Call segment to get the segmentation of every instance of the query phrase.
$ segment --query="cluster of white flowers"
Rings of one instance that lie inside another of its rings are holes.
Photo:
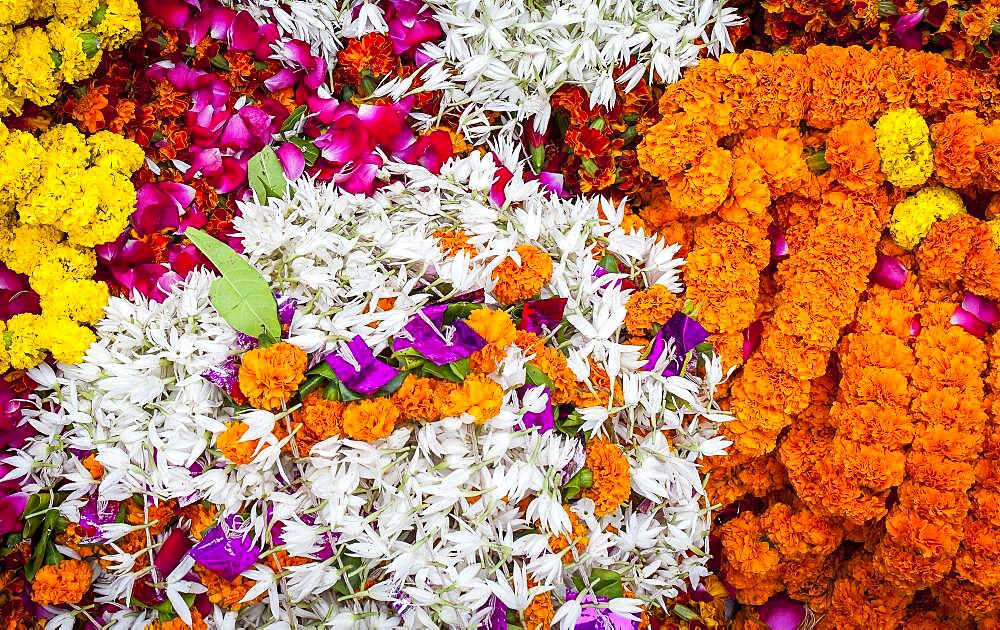
[[[300,458],[283,452],[271,429],[285,414],[239,409],[200,375],[238,351],[238,338],[209,303],[209,273],[196,270],[161,303],[114,298],[97,330],[99,339],[81,365],[32,373],[43,386],[28,417],[40,433],[27,447],[20,465],[32,471],[29,493],[55,487],[70,493],[60,511],[73,522],[88,499],[211,502],[222,519],[238,513],[265,555],[241,575],[255,583],[244,599],[265,598],[234,613],[216,607],[208,622],[211,628],[470,628],[485,621],[498,603],[522,612],[539,593],[551,593],[561,627],[573,627],[582,604],[565,598],[598,569],[615,571],[629,594],[599,605],[627,618],[646,604],[660,604],[705,576],[710,515],[697,459],[722,453],[726,443],[715,431],[725,417],[712,398],[724,376],[718,359],[706,353],[703,367],[675,377],[644,369],[639,347],[623,343],[628,281],[680,291],[678,247],[620,227],[623,209],[605,200],[561,200],[516,177],[505,187],[502,206],[490,200],[498,168],[489,156],[474,155],[446,163],[439,176],[415,165],[389,164],[380,176],[394,180],[368,198],[300,179],[285,198],[243,203],[236,225],[249,260],[282,295],[296,297],[299,303],[286,340],[318,358],[359,334],[377,354],[424,305],[480,288],[492,300],[493,269],[524,243],[540,248],[553,258],[553,272],[540,297],[567,297],[561,350],[580,383],[590,384],[591,362],[621,384],[621,401],[579,410],[585,422],[577,435],[524,427],[521,418],[538,404],[533,390],[519,397],[530,358],[513,345],[492,378],[505,392],[498,416],[480,425],[468,414],[428,424],[400,424],[390,436],[370,443],[336,437],[322,441]],[[586,436],[604,436],[623,451],[630,469],[632,499],[607,515],[596,516],[592,499],[563,500],[563,485],[584,466]],[[151,613],[127,608],[134,582],[152,562],[137,564],[137,555],[119,551],[97,575],[97,602],[122,605],[111,618],[115,628],[143,627]],[[250,464],[233,465],[214,444],[232,420],[243,421],[261,445]],[[478,253],[446,255],[432,234],[439,229],[462,229]],[[587,528],[586,550],[552,550],[551,536],[570,532],[570,511]],[[165,588],[175,609],[185,606],[181,594],[205,589],[185,580],[190,558],[167,577]],[[595,243],[622,263],[622,272],[596,276]],[[281,550],[308,561],[274,570],[274,527],[283,530]],[[72,453],[93,452],[107,472],[96,482]],[[111,523],[100,531],[111,544],[135,528]],[[150,559],[167,534],[149,538]],[[382,298],[395,298],[391,308],[373,308]]]

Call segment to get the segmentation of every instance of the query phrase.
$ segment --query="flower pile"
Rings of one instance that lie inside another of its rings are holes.
[[[871,53],[859,49],[814,46],[803,55],[749,52],[705,61],[667,89],[659,104],[664,119],[650,129],[639,148],[640,162],[664,187],[640,209],[641,220],[686,245],[685,294],[728,365],[738,367],[722,403],[735,417],[721,431],[734,442],[729,455],[714,461],[709,493],[714,502],[733,506],[719,522],[723,577],[741,603],[768,606],[740,611],[739,623],[759,624],[772,603],[791,596],[820,615],[819,627],[967,627],[996,620],[1000,610],[1000,585],[993,570],[973,569],[975,552],[994,557],[982,544],[990,531],[983,502],[992,499],[992,363],[987,333],[1000,322],[1000,250],[991,195],[1000,190],[1000,121],[994,120],[997,87],[991,75],[948,64],[938,55],[888,48]]]
[[[53,546],[35,544],[34,553],[48,554],[29,595],[64,624],[84,616],[130,628],[180,622],[197,627],[244,627],[288,620],[342,627],[489,627],[606,624],[635,628],[671,611],[669,602],[705,578],[710,515],[697,458],[720,454],[726,443],[715,431],[726,416],[713,401],[723,367],[705,343],[707,332],[683,310],[676,245],[621,227],[625,207],[596,199],[564,200],[514,173],[500,190],[493,184],[503,172],[491,157],[475,154],[446,162],[437,175],[422,166],[388,162],[371,197],[300,178],[282,195],[243,202],[234,224],[246,261],[221,242],[189,227],[187,235],[223,273],[195,270],[158,301],[112,297],[95,342],[80,365],[31,372],[43,387],[25,414],[39,431],[10,463],[32,479],[25,491],[48,499]]]
[[[63,83],[75,83],[92,75],[100,62],[102,50],[113,50],[136,36],[140,28],[139,9],[135,0],[62,0],[45,2],[37,0],[6,0],[0,10],[0,115],[19,114],[26,100],[41,106],[53,104]]]
[[[0,324],[0,370],[34,368],[50,351],[55,360],[72,363],[79,361],[95,336],[86,326],[100,319],[109,294],[105,284],[92,280],[97,265],[93,246],[115,239],[126,225],[135,205],[135,191],[129,179],[143,161],[143,152],[136,144],[108,131],[86,136],[70,125],[55,126],[37,138],[26,132],[8,129],[0,123],[0,160],[6,166],[0,180],[0,206],[6,210],[0,217],[0,273],[3,277],[7,317]]]

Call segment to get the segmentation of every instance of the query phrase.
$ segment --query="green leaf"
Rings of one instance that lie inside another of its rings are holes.
[[[401,386],[408,374],[406,371],[400,371],[400,373],[389,382],[377,391],[375,395],[387,396],[391,395],[397,391]]]
[[[313,376],[311,375],[321,376],[328,380],[336,380],[337,378],[330,365],[324,360],[319,363],[312,369],[307,372],[307,375]]]
[[[531,363],[525,364],[526,378],[527,382],[532,385],[537,386],[543,385],[549,388],[550,392],[554,387],[553,381],[537,367]]]
[[[620,271],[618,260],[613,256],[609,254],[604,254],[599,262],[599,265],[608,271],[612,273],[619,273]]]
[[[579,575],[573,574],[572,579],[573,583],[576,588],[577,592],[585,591],[586,587],[586,583],[583,580]]]
[[[595,568],[591,572],[591,579],[593,586],[593,590],[596,595],[611,599],[623,597],[624,593],[622,584],[621,577],[617,572],[605,569]]]
[[[58,513],[54,508],[47,512],[41,530],[39,540],[34,544],[32,556],[25,568],[25,575],[29,582],[33,580],[37,572],[43,565],[48,554],[56,525]]]
[[[62,57],[60,53],[56,50],[52,49],[49,54],[50,54],[50,58],[53,63],[55,69],[61,68],[62,61]]]
[[[564,418],[560,418],[558,414],[556,414],[555,428],[562,433],[569,436],[575,436],[579,431],[583,423],[583,419],[577,410],[575,409]]]
[[[327,379],[318,375],[313,375],[308,378],[304,384],[300,387],[299,392],[300,397],[304,399],[311,393],[326,383]]]
[[[275,151],[272,147],[266,146],[248,161],[248,181],[257,198],[261,203],[265,203],[270,197],[282,197],[286,191],[287,183],[283,169]]]
[[[260,273],[230,247],[206,233],[196,228],[187,228],[184,234],[219,270],[221,277],[215,280],[210,289],[210,298],[213,305],[231,327],[252,337],[259,337],[265,334],[277,340],[281,335],[281,326],[278,317],[276,301],[267,282]]]
[[[482,304],[466,302],[459,302],[448,305],[444,315],[444,323],[450,324],[459,319],[466,319],[474,311],[483,308]]]
[[[446,365],[454,376],[460,382],[464,381],[469,372],[469,358],[464,358]]]
[[[288,140],[297,146],[303,153],[307,166],[313,166],[320,156],[321,152],[311,140],[296,137]]]
[[[292,130],[304,116],[307,110],[307,105],[300,105],[293,110],[279,129],[279,133],[287,132]]]
[[[342,401],[353,401],[362,399],[363,397],[357,394],[344,385],[339,379],[334,378],[327,386],[324,392],[325,398],[329,400]]]
[[[562,487],[564,501],[569,501],[579,496],[584,490],[593,486],[593,472],[588,468],[582,468]]]
[[[334,588],[337,593],[342,596],[347,596],[360,590],[363,585],[364,580],[361,569],[363,565],[363,560],[345,553],[341,557],[344,569],[341,579],[334,584]]]
[[[90,24],[93,26],[97,26],[103,22],[106,16],[107,9],[108,7],[107,3],[102,1],[99,4],[97,8],[92,15],[90,19]]]
[[[696,612],[689,608],[680,604],[676,604],[673,608],[673,613],[678,617],[686,621],[692,621],[699,620],[700,616]]]

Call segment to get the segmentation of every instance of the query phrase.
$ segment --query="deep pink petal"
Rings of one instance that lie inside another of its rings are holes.
[[[406,122],[406,118],[412,106],[412,97],[391,105],[373,105],[363,104],[358,107],[357,117],[374,142],[378,145],[392,151],[397,151],[407,146],[413,139],[413,130]]]
[[[371,194],[374,190],[374,182],[378,170],[382,165],[382,159],[372,153],[354,164],[349,171],[343,171],[334,177],[334,182],[347,192],[354,194]]]
[[[241,11],[237,13],[232,22],[230,30],[230,37],[231,47],[240,51],[250,51],[255,49],[259,45],[261,38],[257,23],[249,13],[245,11]]]
[[[949,320],[951,324],[958,325],[971,334],[981,337],[985,336],[987,329],[987,324],[976,317],[976,316],[959,305],[956,308],[952,316]]]
[[[349,103],[342,103],[334,99],[329,99],[313,96],[309,96],[306,101],[308,109],[315,114],[318,121],[324,124],[329,124],[338,119],[345,116],[357,116],[357,108]]]
[[[176,29],[181,28],[187,23],[195,9],[189,4],[181,0],[143,0],[142,5],[142,12],[155,18],[162,23],[165,27]]]
[[[555,193],[560,198],[569,198],[569,194],[565,188],[563,174],[549,171],[543,171],[539,173],[538,179],[543,188]]]
[[[260,26],[259,34],[260,38],[258,45],[255,48],[254,53],[255,57],[260,60],[264,60],[270,58],[274,53],[272,46],[279,38],[279,32],[276,24],[268,23]]]
[[[876,265],[870,275],[871,280],[880,285],[890,289],[898,289],[904,286],[907,278],[908,272],[902,263],[895,257],[878,254]]]
[[[772,258],[782,258],[789,255],[789,249],[783,232],[776,226],[772,224],[768,229],[768,234],[771,241],[771,252]]]
[[[269,141],[271,137],[278,129],[273,123],[274,118],[259,107],[255,106],[245,106],[239,110],[238,115],[242,118],[253,135],[262,140]]]
[[[434,19],[432,13],[428,12],[411,19],[395,19],[389,21],[389,36],[392,42],[394,52],[398,55],[408,52],[416,48],[422,43],[441,39],[442,33],[440,26]]]
[[[191,92],[198,86],[198,80],[207,73],[190,67],[186,64],[182,63],[166,70],[165,77],[169,83],[180,91]]]
[[[325,83],[327,79],[327,68],[326,61],[321,57],[315,57],[312,68],[307,74],[304,79],[305,86],[314,90]]]
[[[229,119],[219,139],[219,145],[224,148],[226,147],[238,150],[250,148],[256,138],[250,131],[242,117],[235,115]]]
[[[26,289],[28,285],[26,276],[17,273],[11,270],[4,264],[0,262],[0,289],[10,291],[20,291]]]
[[[222,161],[222,171],[221,176],[215,186],[217,191],[221,193],[229,193],[246,184],[247,180],[247,159],[238,159],[230,157],[224,157]]]
[[[222,170],[222,156],[221,152],[218,148],[198,149],[192,148],[193,159],[188,170],[185,174],[185,179],[190,180],[200,172],[207,176],[211,176],[221,174]]]
[[[371,151],[374,146],[365,128],[357,124],[353,124],[350,119],[342,118],[336,124],[330,127],[325,134],[316,139],[315,144],[324,159],[341,164],[350,162]]]
[[[19,531],[23,528],[24,524],[22,523],[21,518],[27,505],[29,497],[27,493],[20,492],[5,496],[0,499],[0,535],[4,535]]]
[[[301,149],[291,142],[284,142],[276,151],[277,156],[281,164],[287,179],[292,180],[296,179],[301,175],[305,168],[306,163],[304,155]]]
[[[796,630],[806,615],[804,604],[793,600],[784,595],[776,595],[758,609],[761,620],[767,625],[770,630]]]
[[[198,112],[208,106],[216,108],[222,108],[228,101],[231,93],[231,89],[229,85],[223,81],[216,79],[209,81],[200,81],[199,87],[192,92],[192,111]]]
[[[742,354],[743,362],[747,360],[760,344],[763,325],[759,320],[754,322],[743,332],[743,341]]]
[[[314,68],[314,59],[309,44],[300,40],[293,39],[284,43],[282,51],[282,57],[286,59],[297,67],[304,70],[310,70]]]
[[[961,307],[973,315],[978,319],[988,325],[995,325],[1000,322],[1000,310],[994,302],[965,290]]]
[[[923,19],[926,13],[926,9],[923,9],[911,14],[900,16],[893,26],[891,32],[895,39],[897,39],[902,47],[907,49],[916,50],[920,49],[922,42],[921,35],[917,27]]]
[[[276,74],[264,81],[265,86],[269,91],[273,92],[293,86],[297,81],[297,74],[288,68],[281,68]]]
[[[513,178],[513,174],[505,167],[499,164],[499,160],[494,155],[494,159],[498,166],[497,174],[489,194],[491,201],[498,207],[502,207],[506,202],[505,188],[507,184]]]

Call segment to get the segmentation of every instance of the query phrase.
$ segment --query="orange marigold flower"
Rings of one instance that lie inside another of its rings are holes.
[[[156,503],[147,503],[144,507],[134,501],[125,501],[126,511],[126,522],[133,525],[143,524],[148,526],[149,532],[154,535],[164,532],[171,523],[177,514],[177,502],[174,498],[167,501],[160,501]],[[145,534],[141,533],[144,541]]]
[[[499,413],[503,400],[503,389],[493,380],[478,374],[470,374],[460,386],[451,391],[445,410],[447,416],[456,416],[466,413],[472,415],[477,423],[482,423],[493,418]]]
[[[244,422],[234,421],[226,424],[226,430],[216,437],[216,446],[228,460],[238,465],[244,465],[252,462],[257,450],[258,440],[241,441],[242,437],[249,428]]]
[[[197,540],[201,540],[205,532],[215,524],[218,514],[218,509],[215,505],[199,502],[184,507],[182,510],[182,515],[191,521],[190,531],[191,537]]]
[[[207,630],[208,627],[201,615],[197,610],[192,608],[191,612],[192,618],[192,624],[190,627],[179,617],[175,617],[167,621],[156,621],[146,626],[144,630]]]
[[[942,121],[930,126],[933,151],[935,173],[942,184],[952,188],[962,188],[971,184],[980,170],[976,152],[983,139],[982,135],[984,124],[973,110],[950,114]]]
[[[236,611],[262,600],[265,593],[261,593],[258,597],[246,602],[240,601],[256,583],[252,580],[239,575],[232,581],[226,580],[213,572],[196,564],[194,569],[203,585],[207,588],[207,595],[210,602],[226,611]]]
[[[318,392],[313,392],[303,400],[302,407],[292,414],[293,431],[297,425],[301,427],[295,435],[295,441],[299,448],[304,454],[308,454],[314,444],[330,438],[344,435],[343,422],[343,414],[346,407],[345,403],[326,399]],[[275,434],[281,440],[287,432],[284,420],[278,420],[275,425]]]
[[[516,263],[513,258],[507,257],[492,271],[492,278],[495,283],[493,294],[501,304],[508,305],[536,296],[552,276],[552,259],[547,253],[531,245],[522,245],[514,248],[520,259],[520,264]]]
[[[95,87],[90,87],[79,100],[71,112],[71,116],[80,123],[83,128],[90,133],[95,133],[103,128],[105,121],[103,110],[110,104],[107,98],[109,88],[108,84]]]
[[[105,471],[103,466],[97,459],[96,454],[92,453],[84,458],[81,463],[88,471],[95,480],[100,480],[103,476]]]
[[[641,167],[655,177],[665,180],[684,171],[693,164],[701,153],[708,148],[716,146],[716,139],[709,127],[702,120],[688,114],[680,114],[666,117],[649,129],[637,149],[637,153]]]
[[[881,158],[875,143],[875,131],[866,121],[852,120],[838,126],[831,130],[827,138],[825,160],[831,167],[831,176],[839,183],[852,190],[864,190],[880,185],[884,180],[881,170]]]
[[[345,47],[337,53],[337,70],[346,74],[349,82],[356,83],[360,80],[362,76],[381,77],[392,71],[397,66],[397,59],[393,52],[392,44],[388,36],[382,33],[373,32],[365,35],[358,39],[347,40]]]
[[[753,223],[759,225],[770,223],[770,217],[767,212],[771,202],[770,191],[766,183],[764,170],[755,162],[745,157],[735,158],[733,165],[733,173],[730,190],[730,195],[717,211],[718,216],[729,222]]]
[[[525,630],[550,630],[552,620],[554,616],[554,609],[551,596],[547,591],[535,596],[529,605],[522,613],[522,617]],[[529,579],[529,587],[534,586]]]
[[[593,474],[593,486],[584,491],[583,496],[595,501],[595,515],[602,516],[611,513],[630,497],[630,470],[628,460],[617,445],[602,437],[593,437],[586,444],[586,466]]]
[[[550,549],[557,554],[562,552],[572,546],[576,550],[565,554],[562,558],[563,564],[568,564],[574,561],[578,554],[583,554],[586,550],[589,543],[589,530],[587,526],[575,513],[571,508],[565,507],[566,514],[569,518],[571,525],[571,531],[568,536],[563,534],[549,536],[548,542]]]
[[[649,289],[633,293],[626,304],[626,310],[625,325],[630,335],[643,335],[651,332],[654,326],[663,325],[671,315],[682,308],[682,300],[662,285],[656,285]]]
[[[90,564],[81,560],[71,559],[66,559],[54,565],[46,565],[39,569],[31,585],[31,597],[34,602],[43,606],[48,606],[79,603],[89,590],[93,577],[93,572]]]
[[[702,153],[692,165],[682,173],[673,176],[667,180],[667,188],[674,205],[689,216],[701,216],[715,211],[727,198],[734,169],[734,162],[730,151],[716,147],[711,147]]]
[[[412,374],[408,374],[398,390],[392,395],[392,400],[399,410],[401,418],[407,420],[419,420],[429,422],[437,421],[445,417],[447,402],[451,394],[458,386],[450,382],[438,379],[419,377]]]
[[[470,357],[470,364],[473,370],[482,373],[489,373],[494,371],[504,357],[507,349],[514,341],[517,335],[516,327],[508,314],[501,310],[482,308],[473,311],[467,319],[468,325],[486,340],[487,345]]]
[[[389,398],[374,398],[357,401],[347,405],[343,413],[343,429],[347,436],[353,439],[371,442],[386,437],[392,433],[400,416],[400,411]]]
[[[243,355],[238,377],[241,391],[254,407],[271,411],[279,410],[295,393],[300,383],[304,380],[307,363],[307,356],[303,350],[286,342],[280,342],[271,346],[253,349]]]
[[[469,235],[462,230],[438,230],[433,233],[434,238],[437,239],[439,248],[448,256],[455,256],[461,251],[467,252],[470,256],[474,256],[478,254],[477,248],[468,242]]]
[[[798,130],[789,128],[771,132],[762,132],[759,136],[746,138],[733,149],[733,157],[745,157],[757,163],[764,170],[764,179],[770,190],[772,198],[777,198],[788,193],[795,192],[804,187],[809,179],[809,171],[803,156],[803,144]]]

